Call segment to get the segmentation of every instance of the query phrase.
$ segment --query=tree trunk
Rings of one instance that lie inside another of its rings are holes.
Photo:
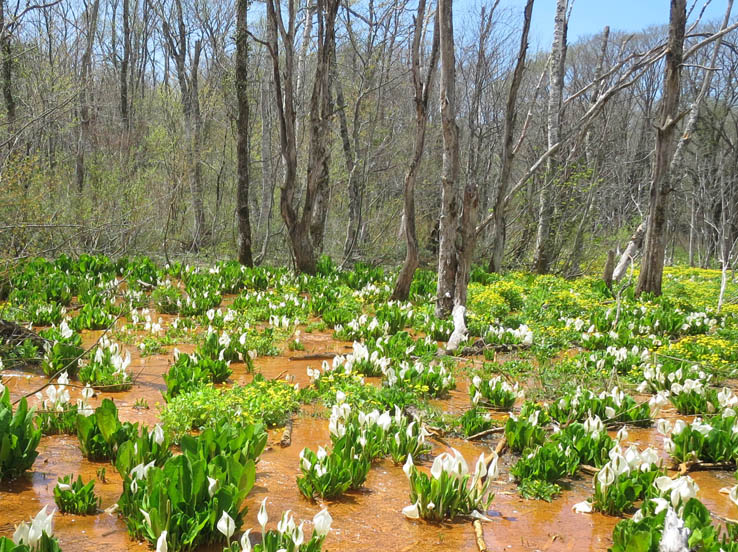
[[[247,20],[248,0],[237,0],[235,83],[238,107],[237,136],[237,210],[239,243],[238,254],[238,259],[241,264],[248,267],[253,267],[251,239],[251,227],[249,213],[249,165],[250,161],[249,148],[249,125],[248,68]]]
[[[328,206],[330,156],[330,149],[328,145],[331,130],[330,119],[333,110],[329,77],[332,54],[335,40],[335,23],[340,0],[318,0],[318,41],[316,67],[310,103],[310,120],[307,183],[304,206],[302,213],[302,224],[304,231],[309,231],[314,250],[315,261],[322,250]],[[315,269],[313,265],[308,271],[313,274]]]
[[[690,106],[689,113],[685,127],[669,164],[668,174],[664,177],[668,179],[680,175],[682,171],[681,167],[686,147],[690,142],[699,117],[700,106],[710,87],[714,71],[706,70],[703,77],[703,81],[699,92],[695,99]],[[617,282],[624,274],[628,264],[639,250],[643,242],[643,230],[644,225],[648,226],[648,219],[645,219],[639,226],[621,257],[615,271],[614,277]],[[717,58],[722,41],[722,37],[718,37],[715,42],[711,62],[712,69],[716,66]],[[728,25],[733,4],[733,0],[729,0],[720,31],[724,31]],[[690,266],[694,266],[693,238],[693,220],[690,224],[690,239],[689,260]],[[694,202],[691,214],[694,215]],[[633,241],[637,237],[637,242]]]
[[[645,233],[645,226],[642,222],[631,237],[628,244],[623,252],[617,265],[613,273],[613,280],[617,282],[621,280],[635,256],[642,246]]]
[[[190,160],[189,164],[191,173],[190,180],[190,189],[194,214],[193,241],[192,246],[194,251],[198,251],[206,241],[205,230],[205,217],[203,201],[202,169],[201,164],[202,123],[199,99],[199,85],[198,81],[199,63],[202,45],[200,40],[196,40],[190,78],[190,93],[188,109],[190,113],[191,129],[191,139],[187,141]]]
[[[16,119],[16,105],[12,90],[12,63],[11,40],[9,25],[5,22],[5,0],[0,0],[0,55],[2,58],[1,66],[2,76],[2,90],[7,116],[7,121],[10,135],[14,132]]]
[[[517,112],[516,107],[518,94],[524,73],[528,43],[528,35],[530,30],[534,0],[527,0],[524,12],[522,29],[517,59],[507,99],[504,123],[500,172],[493,209],[494,219],[494,225],[492,245],[492,252],[488,268],[489,272],[501,272],[506,238],[506,221],[505,217],[506,197],[509,187],[514,157],[513,140]]]
[[[568,0],[558,0],[555,15],[554,33],[549,78],[549,97],[547,113],[548,143],[549,148],[560,141],[561,121],[561,111],[564,81],[564,75],[567,44],[567,14]],[[557,180],[556,174],[557,166],[551,155],[547,161],[547,177],[540,194],[539,213],[534,259],[534,272],[541,274],[548,273],[551,261],[552,245],[550,230],[554,209],[554,196],[552,192]]]
[[[291,248],[298,271],[311,274],[315,273],[317,260],[315,252],[314,241],[322,248],[327,203],[328,171],[330,159],[328,144],[330,125],[330,89],[328,80],[331,51],[335,37],[335,24],[339,2],[335,0],[318,0],[317,7],[318,32],[315,75],[310,103],[310,135],[308,157],[307,183],[302,211],[299,215],[295,202],[297,171],[297,152],[295,126],[294,73],[295,1],[289,1],[288,22],[286,28],[282,19],[280,3],[273,0],[267,0],[268,39],[273,71],[276,102],[280,127],[280,147],[284,164],[284,176],[280,199],[280,210],[287,229]],[[284,62],[280,57],[278,46],[279,35],[284,46]],[[320,199],[325,202],[325,207],[316,204]]]
[[[474,87],[472,93],[469,120],[469,134],[470,148],[468,158],[468,168],[464,188],[457,239],[457,266],[455,280],[454,307],[459,306],[465,307],[467,298],[467,290],[472,260],[476,243],[476,229],[479,207],[479,185],[478,162],[481,139],[481,130],[479,126],[479,114],[483,85],[482,75],[484,68],[485,52],[495,10],[499,4],[498,0],[493,5],[488,15],[483,5],[480,16],[479,38],[474,75]]]
[[[331,78],[336,95],[336,104],[339,121],[339,131],[343,148],[348,185],[349,206],[347,232],[344,244],[343,253],[346,260],[351,255],[357,242],[360,225],[361,207],[361,193],[358,176],[356,172],[356,163],[355,154],[351,146],[351,142],[346,114],[346,104],[342,85],[338,77],[336,52],[334,44],[331,61]]]
[[[415,198],[414,191],[417,173],[423,156],[428,114],[429,92],[432,87],[433,77],[437,63],[439,43],[438,17],[435,18],[433,42],[424,82],[420,73],[420,46],[422,38],[425,15],[425,0],[419,0],[414,30],[412,46],[411,77],[414,89],[414,99],[416,115],[416,122],[413,155],[404,180],[404,192],[403,229],[406,245],[406,256],[397,279],[391,299],[404,301],[408,299],[410,287],[418,264],[418,247],[416,234],[415,213]]]
[[[128,99],[128,90],[129,68],[131,48],[130,13],[129,0],[123,0],[122,11],[123,35],[123,54],[120,69],[120,107],[121,119],[124,129],[128,130],[129,126]]]
[[[85,152],[89,149],[90,127],[89,82],[90,78],[92,53],[98,18],[99,0],[95,0],[86,10],[85,18],[86,22],[86,40],[85,47],[81,61],[79,103],[78,107],[79,119],[75,168],[76,181],[78,192],[82,193],[85,181]]]
[[[260,205],[258,226],[262,240],[262,249],[256,261],[257,265],[262,262],[266,254],[270,233],[270,222],[273,204],[274,182],[274,173],[272,163],[271,138],[271,120],[269,108],[270,100],[269,101],[271,79],[265,76],[260,83],[261,143],[262,171],[261,177],[262,185],[261,205]]]
[[[452,11],[452,0],[439,0],[438,8],[441,70],[440,77],[440,102],[443,139],[442,173],[441,178],[441,208],[439,228],[439,251],[437,296],[435,312],[440,319],[450,315],[454,302],[457,265],[455,241],[458,221],[458,203],[456,186],[459,172],[459,155],[458,128],[456,122],[455,71],[455,58]]]
[[[671,0],[669,35],[661,110],[660,123],[656,130],[655,160],[651,185],[649,209],[647,220],[644,253],[636,293],[640,294],[645,292],[660,296],[664,263],[668,199],[670,191],[669,168],[673,154],[672,144],[678,121],[681,70],[686,22],[686,0]]]

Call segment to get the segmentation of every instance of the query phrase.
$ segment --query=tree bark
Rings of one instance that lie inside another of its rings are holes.
[[[7,119],[10,134],[14,133],[16,118],[16,103],[13,95],[12,80],[12,58],[10,29],[5,20],[5,0],[0,0],[0,55],[2,58],[1,66],[2,76],[2,89],[4,101],[6,109]]]
[[[686,22],[686,0],[671,0],[669,35],[661,110],[660,123],[656,130],[655,160],[651,185],[649,209],[647,220],[644,253],[636,293],[640,294],[645,292],[660,296],[664,263],[668,199],[670,191],[669,167],[674,153],[672,145],[678,121],[678,114],[681,84],[681,72]]]
[[[703,77],[703,81],[698,94],[690,106],[686,124],[669,164],[668,173],[665,178],[669,179],[681,176],[683,158],[687,146],[690,142],[699,117],[700,106],[710,87],[714,71],[706,70]],[[618,282],[625,273],[628,265],[640,249],[643,243],[644,226],[648,226],[648,219],[645,219],[639,226],[622,255],[615,270],[614,279]],[[728,27],[732,10],[733,0],[729,0],[719,34]],[[722,40],[720,35],[715,41],[711,62],[711,68],[715,68]],[[694,266],[693,245],[692,240],[694,223],[690,222],[690,237],[689,260],[690,266]],[[691,214],[694,215],[694,202]]]
[[[419,0],[415,21],[412,46],[411,75],[414,91],[416,118],[413,155],[404,180],[403,232],[406,244],[406,255],[393,291],[392,299],[404,301],[408,299],[411,283],[419,262],[415,218],[415,196],[414,192],[417,174],[423,156],[428,115],[429,95],[438,58],[439,41],[438,16],[434,18],[434,32],[431,52],[424,81],[421,76],[420,63],[420,48],[425,17],[426,0]]]
[[[129,67],[131,52],[130,8],[130,0],[122,0],[123,46],[123,54],[120,69],[120,106],[121,120],[126,131],[129,127],[129,110],[128,89]]]
[[[440,318],[446,318],[451,312],[454,302],[457,266],[456,249],[456,235],[459,209],[456,189],[459,171],[459,155],[458,128],[456,122],[455,61],[452,9],[452,0],[439,0],[438,8],[439,28],[439,42],[441,66],[440,79],[440,100],[443,146],[441,185],[441,208],[439,228],[439,250],[437,295],[435,313]]]
[[[317,0],[318,14],[317,61],[310,103],[309,122],[310,120],[307,181],[305,201],[302,213],[302,224],[304,231],[309,231],[314,250],[313,255],[315,264],[318,255],[322,252],[328,204],[330,157],[330,149],[328,145],[331,130],[332,98],[329,79],[331,61],[335,38],[335,23],[340,0]],[[306,271],[313,273],[316,266],[312,266]]]
[[[328,172],[330,157],[327,145],[330,128],[330,90],[328,80],[331,50],[335,36],[335,24],[339,0],[318,0],[317,7],[318,32],[315,75],[310,103],[310,120],[307,182],[302,210],[299,214],[295,201],[297,173],[297,152],[295,126],[294,73],[295,1],[288,0],[288,22],[286,28],[282,19],[280,3],[273,0],[267,0],[268,42],[272,62],[276,100],[280,130],[280,147],[284,164],[284,176],[280,198],[280,210],[287,229],[291,248],[298,271],[311,274],[315,273],[317,260],[314,242],[322,247],[325,219],[321,206],[316,207],[319,197],[324,200],[327,194]],[[280,57],[278,45],[280,36],[284,47],[284,62]]]
[[[262,249],[254,263],[259,264],[264,260],[270,236],[270,221],[272,212],[274,188],[274,172],[272,164],[271,123],[269,104],[270,88],[272,84],[271,77],[265,77],[261,79],[260,88],[261,141],[262,174],[261,172],[262,190],[258,226],[262,239]]]
[[[235,83],[238,107],[237,136],[237,195],[238,241],[238,259],[241,264],[248,267],[253,267],[251,236],[251,227],[249,213],[249,186],[250,182],[249,167],[250,160],[249,149],[249,122],[248,75],[247,13],[248,9],[248,0],[237,0]]]
[[[78,113],[79,119],[77,141],[77,147],[75,167],[75,175],[78,192],[82,193],[85,181],[85,153],[89,149],[90,133],[90,115],[89,94],[92,53],[98,18],[99,0],[95,0],[86,10],[85,18],[86,22],[86,41],[81,61],[80,82]]]
[[[525,70],[525,65],[528,46],[528,37],[531,24],[534,0],[528,0],[524,9],[523,23],[518,54],[507,98],[503,131],[502,158],[493,211],[494,215],[494,225],[492,245],[492,252],[488,268],[489,272],[501,272],[506,238],[506,220],[505,216],[506,196],[508,192],[514,158],[513,137],[516,121],[517,112],[516,107],[519,90]]]
[[[568,0],[557,0],[549,80],[550,85],[547,118],[549,148],[560,142],[561,126],[561,112],[567,44],[567,14]],[[548,272],[551,261],[551,251],[552,247],[550,229],[554,210],[552,190],[557,178],[555,174],[557,167],[551,155],[547,161],[547,181],[540,193],[539,214],[534,257],[534,272],[541,274]]]

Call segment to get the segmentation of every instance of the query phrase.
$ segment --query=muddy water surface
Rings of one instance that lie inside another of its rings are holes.
[[[271,430],[268,445],[257,466],[256,484],[246,501],[247,509],[244,528],[254,527],[259,532],[256,516],[261,501],[266,497],[270,528],[275,527],[282,510],[293,510],[296,521],[309,520],[323,507],[327,507],[335,522],[323,548],[336,551],[415,550],[452,551],[477,551],[475,535],[470,521],[437,525],[404,519],[400,510],[409,503],[409,487],[403,470],[388,459],[375,463],[362,490],[349,493],[338,500],[313,503],[303,498],[296,486],[300,450],[329,445],[328,423],[320,409],[306,410],[294,419],[291,447],[282,448],[279,444],[283,430]],[[122,519],[102,511],[117,502],[122,482],[112,464],[87,462],[80,454],[75,436],[43,437],[34,467],[16,481],[0,483],[0,535],[11,536],[17,524],[33,516],[44,504],[53,507],[53,489],[59,476],[80,473],[85,481],[96,478],[96,491],[101,498],[101,512],[92,516],[54,515],[54,528],[64,550],[116,552],[147,549],[147,545],[129,539]],[[597,514],[588,515],[574,514],[571,506],[592,496],[590,475],[574,479],[565,485],[562,495],[551,503],[523,500],[508,479],[508,469],[516,459],[508,453],[501,458],[499,479],[493,482],[495,497],[487,514],[492,520],[483,524],[485,540],[490,550],[605,551],[611,543],[610,535],[618,519]],[[136,348],[128,345],[132,358],[130,369],[136,384],[127,392],[97,394],[91,402],[96,407],[104,397],[114,398],[122,419],[152,425],[158,421],[158,406],[163,402],[161,391],[165,388],[162,376],[172,361],[172,352],[141,358]],[[306,367],[319,368],[325,353],[350,353],[350,344],[335,341],[330,335],[317,333],[300,336],[306,351],[286,352],[279,357],[257,359],[257,369],[269,378],[286,377],[302,386],[309,384]],[[735,507],[719,489],[734,484],[732,474],[724,472],[699,472],[691,475],[700,486],[699,498],[717,515],[736,518]],[[472,443],[455,439],[435,440],[432,456],[454,446],[461,452],[472,467],[480,453],[489,453],[499,436],[485,443]],[[45,378],[18,373],[4,380],[15,399],[36,389],[45,382]],[[630,429],[629,441],[643,448],[650,445],[660,450],[663,438],[653,429]],[[459,413],[469,406],[465,381],[447,400],[433,403],[449,412]],[[233,363],[232,383],[246,383],[252,379],[242,363]],[[85,336],[85,344],[92,344],[98,336],[93,331]],[[74,401],[82,389],[73,387],[70,392]],[[428,470],[431,457],[417,463]],[[190,352],[193,347],[185,345],[177,347],[183,352]],[[133,407],[144,400],[149,409]],[[100,470],[105,468],[105,481],[100,481]],[[664,417],[675,417],[675,413],[667,411]],[[31,396],[30,405],[38,402]]]

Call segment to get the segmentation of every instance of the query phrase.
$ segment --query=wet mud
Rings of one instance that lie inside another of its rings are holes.
[[[404,519],[400,509],[409,504],[409,486],[401,466],[395,466],[389,458],[374,463],[363,488],[334,501],[310,502],[299,493],[296,483],[300,450],[330,445],[327,420],[319,408],[307,408],[294,418],[291,447],[280,447],[281,429],[270,431],[268,446],[257,465],[257,481],[245,504],[248,508],[243,529],[253,528],[260,533],[256,517],[261,501],[266,497],[270,528],[275,527],[283,510],[292,510],[298,523],[304,519],[309,533],[312,517],[325,506],[335,519],[323,549],[352,552],[382,550],[477,551],[475,536],[471,521],[437,524]],[[125,524],[117,515],[104,512],[118,500],[122,480],[110,463],[92,463],[81,456],[75,436],[43,436],[34,467],[16,481],[0,483],[0,535],[11,536],[17,524],[34,516],[43,505],[54,507],[53,490],[58,477],[68,474],[82,475],[84,480],[96,479],[95,490],[102,500],[100,513],[88,517],[55,513],[54,530],[64,550],[117,552],[148,549],[146,543],[135,542],[127,534]],[[584,515],[574,513],[571,506],[592,496],[591,475],[566,481],[562,494],[551,503],[521,499],[507,473],[515,458],[509,452],[500,459],[500,477],[492,483],[495,495],[483,527],[485,540],[490,550],[600,551],[610,547],[612,529],[620,519],[599,514]],[[136,382],[129,391],[96,394],[90,402],[96,407],[105,396],[114,399],[122,420],[155,425],[165,387],[162,375],[173,361],[172,346],[165,353],[141,358],[137,347],[126,345],[133,359],[129,368]],[[306,367],[319,368],[323,355],[350,353],[351,345],[334,339],[327,333],[301,334],[304,351],[286,351],[278,357],[258,358],[256,368],[268,378],[287,378],[303,387],[309,384]],[[699,498],[718,516],[738,518],[734,505],[720,489],[734,484],[733,473],[706,471],[691,474],[700,487]],[[455,446],[472,467],[480,453],[488,453],[499,438],[498,434],[485,443],[446,438],[434,442],[432,455],[415,463],[428,470],[432,456]],[[13,400],[34,391],[46,382],[44,377],[15,371],[4,379]],[[459,414],[469,407],[465,378],[458,377],[459,386],[447,399],[432,402],[444,411]],[[661,450],[663,437],[653,429],[630,428],[626,443]],[[253,378],[243,363],[234,363],[230,383],[245,384]],[[85,332],[85,346],[91,345],[100,336],[94,332]],[[80,396],[81,386],[69,389],[73,401]],[[677,413],[666,410],[662,416],[675,419]],[[179,351],[191,352],[193,345],[181,345]],[[495,418],[504,421],[506,413],[495,413]],[[37,404],[37,398],[30,396],[29,405]],[[134,407],[144,401],[150,408]],[[100,481],[101,470],[105,469],[105,481]],[[206,550],[223,550],[219,545]]]

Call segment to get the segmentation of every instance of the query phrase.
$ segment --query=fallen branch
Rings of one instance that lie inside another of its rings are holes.
[[[735,462],[728,462],[712,463],[696,461],[682,462],[676,467],[677,473],[672,478],[678,477],[694,471],[730,471],[734,470],[736,466]]]
[[[488,548],[484,539],[482,525],[480,520],[474,520],[473,525],[475,533],[477,545],[479,552],[488,552]]]
[[[477,433],[467,438],[469,441],[477,439],[488,435],[493,434],[504,432],[505,427],[496,427],[485,430]]]
[[[593,476],[598,474],[600,470],[598,468],[588,465],[584,464],[580,464],[579,469],[583,472],[589,475]]]
[[[461,351],[457,353],[460,356],[473,356],[483,354],[485,350],[493,350],[496,352],[511,352],[521,350],[529,349],[531,345],[517,344],[487,344],[483,339],[479,339],[472,345],[468,347],[464,347]]]
[[[325,352],[323,353],[317,353],[300,356],[295,356],[289,357],[290,361],[315,360],[325,360],[332,359],[340,353],[330,352]]]
[[[291,444],[293,424],[292,417],[287,422],[280,441],[280,446],[283,448],[289,447]]]

